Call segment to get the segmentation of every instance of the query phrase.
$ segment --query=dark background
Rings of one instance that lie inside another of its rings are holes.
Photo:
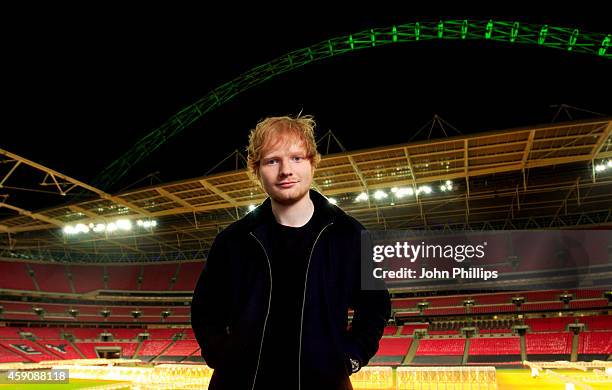
[[[181,109],[245,71],[297,49],[325,40],[376,27],[438,19],[518,20],[523,23],[549,24],[596,32],[610,32],[610,24],[601,5],[581,11],[558,6],[537,16],[516,12],[489,12],[396,10],[383,4],[365,6],[345,2],[328,8],[313,9],[304,2],[301,9],[267,8],[229,3],[222,9],[142,7],[108,9],[104,8],[29,9],[4,12],[2,18],[2,123],[0,127],[0,147],[89,183],[114,160]],[[111,191],[201,176],[236,149],[245,150],[248,131],[264,116],[304,113],[315,115],[318,137],[331,129],[348,150],[409,141],[436,113],[464,134],[551,122],[561,103],[610,115],[610,61],[593,56],[522,45],[512,46],[482,41],[435,41],[364,49],[309,65],[266,82],[235,98],[169,141],[132,170]],[[28,195],[16,193],[10,200],[15,204]],[[589,116],[574,110],[574,119]],[[42,199],[32,208],[46,206]],[[427,130],[414,139],[427,138]],[[444,136],[440,131],[434,131],[433,137]],[[558,119],[570,119],[563,112]]]

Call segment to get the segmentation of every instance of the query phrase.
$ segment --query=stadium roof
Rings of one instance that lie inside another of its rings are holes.
[[[315,187],[368,227],[374,229],[501,229],[611,225],[612,218],[612,119],[606,118],[543,125],[329,154],[323,157],[314,177]],[[33,178],[44,174],[46,182],[65,192],[80,188],[88,193],[86,200],[35,212],[3,203],[19,215],[0,220],[0,231],[10,238],[0,248],[0,257],[58,261],[162,261],[202,259],[219,230],[249,212],[248,206],[260,203],[265,197],[256,182],[242,169],[110,194],[12,154],[6,154],[13,159],[13,166],[31,169]],[[96,232],[64,234],[62,228],[82,224],[92,228],[101,223],[108,224],[119,219],[132,220],[134,227],[130,231]],[[157,226],[144,228],[135,224],[136,220],[157,222]],[[361,192],[370,196],[357,201]]]

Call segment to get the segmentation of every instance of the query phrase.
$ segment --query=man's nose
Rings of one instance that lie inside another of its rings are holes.
[[[288,159],[284,159],[280,161],[279,174],[282,176],[291,176],[292,174],[291,163],[290,165]]]

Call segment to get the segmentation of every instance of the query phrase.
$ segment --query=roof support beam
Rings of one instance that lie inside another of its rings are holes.
[[[217,195],[222,198],[234,207],[239,207],[240,205],[232,198],[204,179],[200,179],[199,181],[203,186]]]

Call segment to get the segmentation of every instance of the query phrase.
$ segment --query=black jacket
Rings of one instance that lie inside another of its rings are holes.
[[[351,389],[346,362],[349,357],[359,360],[364,366],[375,354],[387,320],[390,315],[390,299],[387,290],[369,291],[361,289],[361,234],[365,228],[317,192],[311,190],[310,195],[315,206],[325,220],[315,242],[307,269],[303,309],[299,362],[300,390]],[[257,373],[270,302],[271,273],[267,251],[273,238],[270,234],[272,215],[270,198],[262,205],[218,234],[210,250],[206,265],[195,288],[191,312],[191,323],[204,358],[214,371],[209,390],[251,390]],[[354,310],[351,328],[347,330],[349,307]]]

